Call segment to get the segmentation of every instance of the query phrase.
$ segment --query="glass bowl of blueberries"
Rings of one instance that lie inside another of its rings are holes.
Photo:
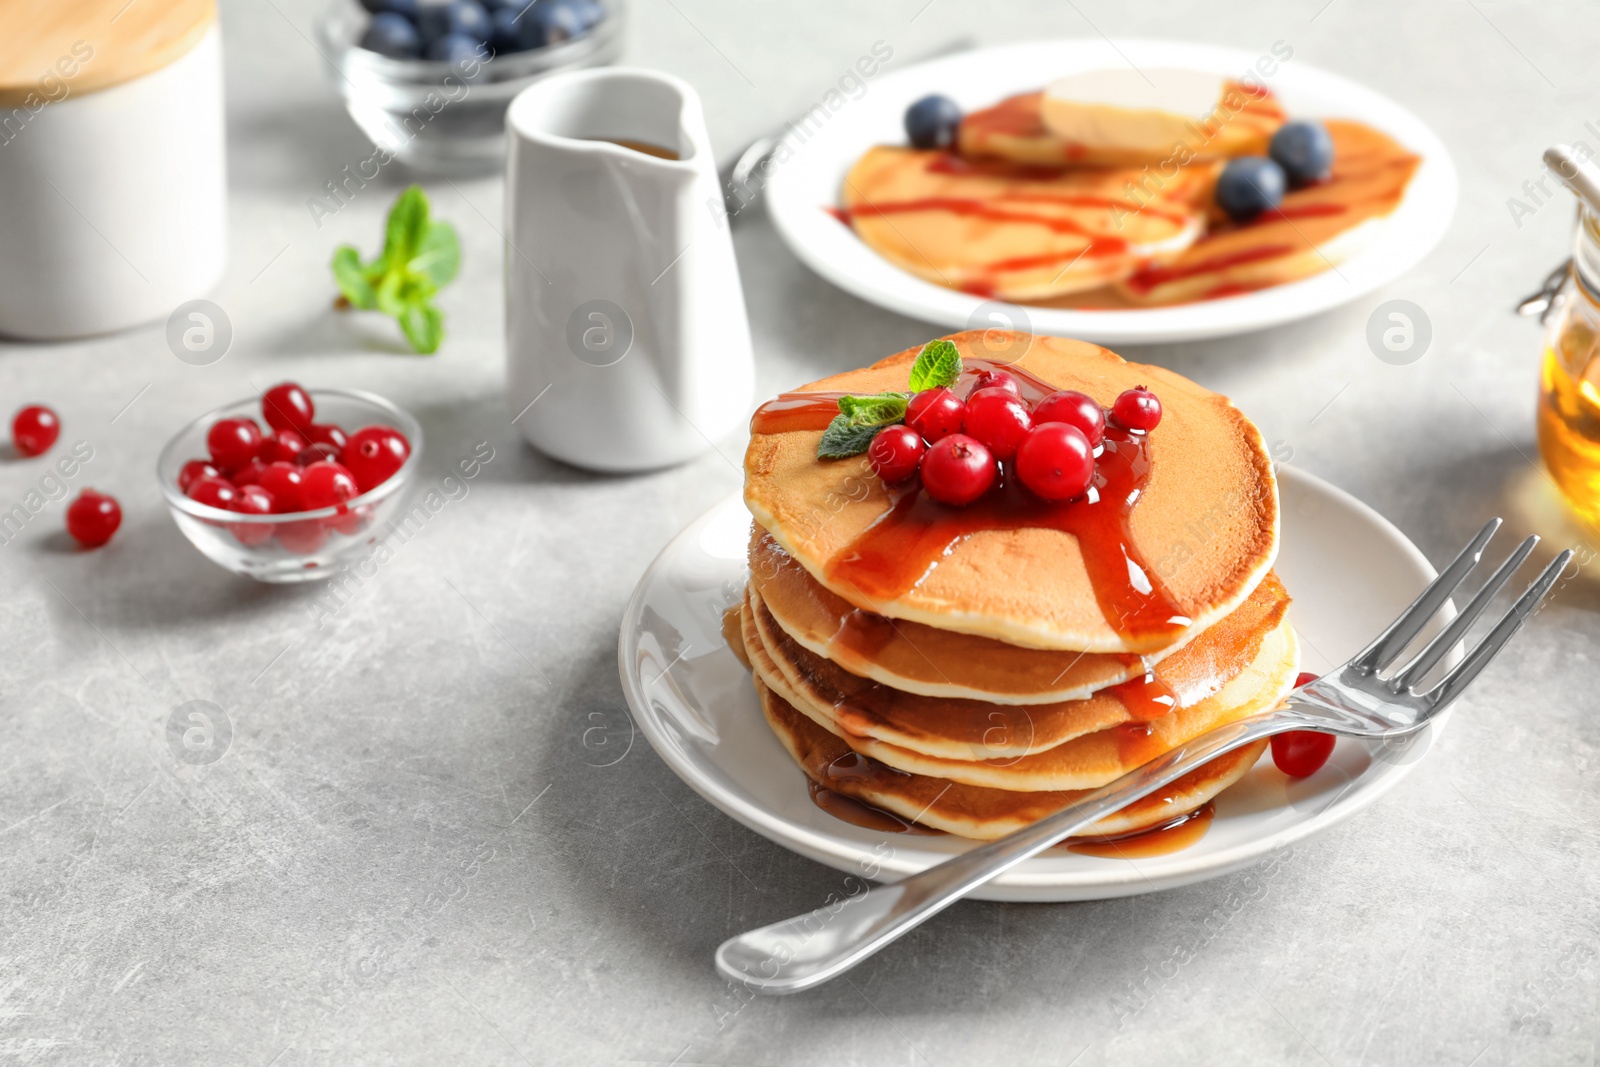
[[[351,116],[376,145],[373,157],[356,165],[357,173],[370,180],[381,166],[394,159],[423,172],[445,174],[483,173],[501,167],[505,156],[504,116],[511,99],[526,86],[547,73],[614,62],[622,46],[623,0],[331,0],[320,16],[316,33],[337,70],[337,81]]]

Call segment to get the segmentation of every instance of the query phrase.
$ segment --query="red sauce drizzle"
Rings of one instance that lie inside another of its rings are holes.
[[[1285,244],[1270,244],[1179,265],[1164,267],[1154,266],[1145,268],[1130,276],[1126,283],[1131,288],[1140,293],[1147,293],[1159,285],[1192,276],[1277,257],[1294,252],[1294,246]]]
[[[1132,542],[1128,523],[1147,482],[1149,461],[1145,437],[1110,428],[1097,461],[1094,486],[1088,498],[1068,503],[1047,502],[1030,494],[1008,470],[998,487],[965,509],[941,504],[914,487],[902,491],[889,510],[830,563],[826,575],[832,584],[851,588],[870,600],[894,600],[916,586],[963,540],[981,530],[1055,529],[1075,536],[1102,612],[1116,632],[1128,637],[1173,636],[1191,623]],[[825,429],[837,411],[838,392],[785,393],[761,406],[751,420],[753,434]],[[1014,365],[979,359],[966,359],[957,392],[964,395],[982,370],[1003,370],[1017,379],[1024,399],[1034,404],[1056,388]]]

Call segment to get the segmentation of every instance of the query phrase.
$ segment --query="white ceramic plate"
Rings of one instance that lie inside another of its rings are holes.
[[[927,868],[968,846],[959,838],[888,834],[862,829],[826,814],[811,802],[802,773],[770,730],[759,708],[749,674],[725,645],[720,627],[723,610],[737,602],[744,584],[750,516],[736,495],[696,520],[666,547],[645,573],[627,607],[618,647],[625,696],[641,730],[668,765],[713,805],[771,840],[833,867],[889,880]],[[1269,755],[1216,801],[1216,818],[1202,841],[1183,851],[1137,861],[1059,853],[1029,860],[973,894],[986,899],[1053,901],[1097,899],[1161,890],[1211,878],[1257,863],[1276,850],[1330,827],[1371,803],[1399,781],[1430,746],[1445,717],[1419,739],[1394,751],[1342,738],[1328,764],[1310,778],[1292,782],[1274,768]],[[1436,574],[1412,542],[1373,510],[1310,474],[1280,469],[1284,543],[1275,568],[1294,598],[1290,617],[1302,641],[1302,669],[1320,673],[1359,652]]]
[[[1404,199],[1371,245],[1337,267],[1301,281],[1241,296],[1182,306],[1124,311],[1079,311],[1000,304],[928,283],[882,259],[824,209],[837,203],[843,177],[862,153],[876,143],[904,144],[902,116],[908,104],[934,91],[951,97],[967,111],[990,106],[1006,96],[1038,89],[1059,77],[1079,71],[1137,67],[1193,69],[1237,76],[1255,67],[1259,53],[1210,46],[1147,40],[1059,40],[985,49],[922,63],[868,82],[867,93],[839,108],[807,134],[796,128],[788,136],[790,156],[773,167],[765,195],[775,225],[795,254],[818,274],[852,294],[899,313],[955,329],[997,326],[1109,344],[1183,341],[1239,333],[1302,318],[1341,305],[1390,282],[1416,264],[1446,232],[1457,198],[1457,175],[1445,146],[1419,118],[1384,95],[1291,57],[1265,80],[1294,117],[1339,117],[1362,121],[1388,134],[1424,159]]]

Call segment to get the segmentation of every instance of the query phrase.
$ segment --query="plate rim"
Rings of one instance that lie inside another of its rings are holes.
[[[1422,762],[1425,756],[1408,763],[1371,764],[1322,810],[1311,817],[1223,850],[1184,857],[1183,851],[1118,868],[1063,873],[1034,870],[1028,860],[985,885],[991,892],[975,891],[973,898],[1051,902],[1106,899],[1162,891],[1216,878],[1259,863],[1278,850],[1333,828],[1382,798]],[[698,535],[715,514],[735,503],[744,505],[740,489],[705,510],[670,539],[644,571],[625,605],[618,643],[619,676],[630,715],[659,758],[687,785],[714,807],[774,843],[838,870],[856,870],[868,856],[877,872],[866,876],[880,882],[922,871],[945,858],[936,856],[929,862],[909,860],[894,849],[885,857],[868,846],[846,843],[803,826],[797,826],[743,796],[723,790],[699,771],[657,721],[642,679],[629,669],[638,645],[630,640],[648,592],[668,559],[684,540]],[[1285,464],[1277,468],[1278,478],[1335,500],[1389,535],[1403,555],[1431,580],[1438,572],[1414,542],[1378,511],[1346,491],[1307,471]],[[1453,709],[1446,709],[1432,722],[1430,748],[1449,721]],[[1152,876],[1139,868],[1154,864],[1163,868]],[[716,654],[733,654],[720,648]]]
[[[1004,325],[1029,332],[1082,339],[1110,345],[1182,342],[1237,335],[1307,318],[1353,302],[1406,274],[1433,250],[1448,231],[1459,199],[1459,176],[1443,139],[1414,112],[1381,91],[1316,65],[1296,62],[1285,77],[1290,83],[1307,79],[1384,111],[1388,122],[1374,124],[1394,136],[1405,126],[1405,143],[1423,156],[1428,183],[1409,188],[1395,215],[1428,190],[1432,200],[1416,207],[1415,234],[1398,249],[1384,247],[1383,239],[1337,266],[1361,265],[1360,276],[1353,282],[1334,269],[1255,293],[1226,300],[1127,311],[1079,311],[987,300],[923,280],[874,255],[866,274],[829,253],[860,243],[832,248],[828,239],[818,240],[821,204],[801,203],[790,190],[799,180],[789,167],[776,167],[763,195],[771,221],[788,249],[811,270],[837,288],[892,312],[948,328]],[[1079,37],[1001,44],[915,63],[872,82],[875,89],[928,82],[941,69],[984,60],[1002,64],[1006,55],[1036,55],[1056,50],[1069,53],[1064,69],[1080,69],[1069,54],[1097,50],[1100,40]],[[1107,41],[1116,51],[1175,51],[1191,57],[1196,69],[1248,67],[1258,56],[1244,49],[1155,38],[1118,38]],[[782,139],[798,155],[804,146],[793,143],[798,131],[791,129]]]

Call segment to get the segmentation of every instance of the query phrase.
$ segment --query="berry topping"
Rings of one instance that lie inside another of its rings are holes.
[[[292,461],[310,443],[295,429],[284,428],[275,430],[263,435],[258,457],[264,464],[279,461]]]
[[[194,459],[187,462],[181,467],[176,479],[177,485],[180,491],[186,494],[194,482],[202,477],[220,478],[220,471],[212,464],[204,460]]]
[[[1299,188],[1325,178],[1330,174],[1334,156],[1334,144],[1325,126],[1318,121],[1297,121],[1283,125],[1272,137],[1269,148],[1269,156],[1283,169],[1290,188]]]
[[[1063,390],[1050,394],[1037,404],[1032,414],[1034,426],[1049,423],[1063,423],[1074,426],[1083,432],[1092,447],[1097,447],[1103,439],[1106,420],[1104,411],[1092,397],[1074,390]]]
[[[1296,730],[1276,735],[1271,740],[1271,750],[1274,763],[1284,774],[1296,778],[1304,778],[1313,774],[1324,765],[1335,747],[1336,737],[1332,734],[1308,730]]]
[[[964,406],[961,400],[948,388],[940,387],[919,392],[912,396],[907,406],[905,423],[931,444],[962,429]]]
[[[305,467],[302,473],[301,502],[304,510],[315,510],[337,506],[358,495],[359,491],[355,478],[346,468],[336,462],[320,461]]]
[[[904,125],[909,140],[913,147],[921,149],[949,148],[954,144],[962,117],[961,108],[950,98],[939,95],[929,95],[913,103],[907,110],[904,117]]]
[[[201,477],[192,483],[186,493],[192,499],[201,504],[224,510],[232,510],[234,502],[237,500],[239,491],[232,483],[219,477]]]
[[[1272,160],[1262,157],[1239,157],[1229,161],[1218,178],[1215,186],[1214,197],[1217,206],[1235,221],[1246,221],[1280,204],[1286,191],[1287,179],[1282,167]]]
[[[1119,394],[1111,409],[1111,419],[1124,428],[1136,432],[1147,433],[1156,428],[1162,418],[1162,406],[1156,395],[1142,385]]]
[[[122,514],[120,506],[115,498],[86,487],[67,509],[65,519],[67,532],[84,547],[93,548],[101,546],[109,541],[120,525]]]
[[[262,396],[262,408],[264,420],[269,427],[275,430],[287,429],[301,431],[312,425],[315,411],[313,400],[301,386],[292,382],[285,382],[269,388]]]
[[[250,419],[233,418],[220,420],[211,426],[207,435],[207,444],[212,460],[219,469],[226,473],[237,469],[256,457],[261,441],[261,433],[256,423]]]
[[[275,513],[287,513],[304,510],[301,501],[301,487],[303,479],[303,468],[288,462],[278,461],[267,465],[261,473],[257,484],[271,494]]]
[[[391,427],[377,425],[362,428],[352,435],[340,452],[339,462],[353,475],[361,492],[364,493],[384,483],[398,471],[410,454],[410,443],[400,432]]]
[[[873,470],[885,483],[896,484],[907,480],[916,474],[927,447],[919,434],[907,426],[898,424],[885,427],[876,434],[867,452],[868,460]]]
[[[274,512],[273,496],[259,485],[253,484],[239,489],[231,510],[247,515],[268,515]],[[235,523],[228,527],[239,542],[247,546],[256,546],[264,543],[274,537],[274,526],[269,523]]]
[[[309,445],[296,456],[294,461],[297,466],[305,467],[317,462],[338,462],[341,454],[341,448],[325,442],[320,442],[315,444]]]
[[[1011,459],[1033,424],[1026,405],[1013,393],[998,385],[973,391],[966,399],[963,426],[964,432],[985,445],[997,460],[1004,461]]]
[[[1014,376],[1003,371],[984,370],[976,376],[973,392],[984,389],[995,388],[1001,388],[1016,396],[1020,396],[1020,389]]]
[[[20,410],[14,418],[12,425],[12,439],[17,452],[24,457],[36,456],[48,450],[59,437],[60,423],[56,413],[48,407],[32,405]]]
[[[348,441],[348,436],[342,428],[334,424],[313,424],[300,432],[309,444],[328,444],[337,449],[342,449]]]
[[[964,506],[978,499],[994,485],[997,474],[997,464],[989,449],[981,442],[964,434],[956,433],[941,438],[930,446],[921,463],[922,485],[933,499],[950,505]]]
[[[1041,498],[1054,501],[1067,501],[1083,496],[1091,485],[1094,474],[1093,449],[1086,435],[1077,426],[1064,422],[1051,422],[1034,427],[1027,435],[1017,452],[1016,463],[1017,475],[1028,489]]]

